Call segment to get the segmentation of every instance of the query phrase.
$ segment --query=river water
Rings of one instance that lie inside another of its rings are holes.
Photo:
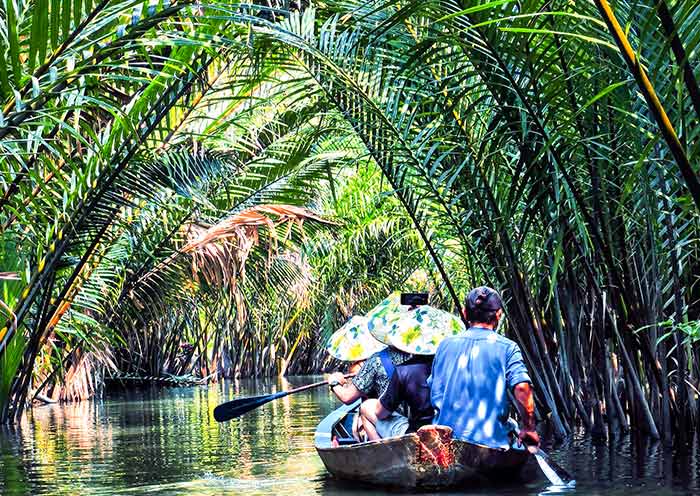
[[[35,407],[20,427],[0,430],[0,495],[42,494],[89,495],[125,494],[168,495],[274,494],[297,496],[319,494],[334,496],[385,494],[378,490],[336,481],[327,474],[313,447],[315,425],[338,404],[326,388],[311,390],[274,401],[234,421],[218,424],[211,414],[215,406],[236,396],[263,394],[316,381],[318,377],[297,377],[284,381],[226,383],[205,387],[154,389],[113,393],[103,400],[72,404]],[[596,446],[582,435],[553,450],[551,456],[577,478],[579,484],[572,493],[611,496],[700,494],[700,452],[697,441],[688,456],[665,451],[660,444],[626,438],[612,444]],[[498,490],[499,495],[531,495],[554,492],[544,481],[526,486]],[[487,489],[480,489],[466,494],[491,494]]]

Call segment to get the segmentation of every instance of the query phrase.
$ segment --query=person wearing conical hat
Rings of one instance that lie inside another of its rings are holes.
[[[399,293],[394,293],[368,313],[374,316],[368,323],[368,329],[371,335],[378,341],[387,346],[383,349],[375,353],[368,358],[354,377],[347,380],[340,372],[333,373],[329,378],[329,383],[333,392],[339,400],[346,404],[350,404],[361,398],[365,400],[379,398],[387,388],[396,367],[411,359],[412,355],[395,347],[389,339],[386,327],[378,322],[384,320],[385,314],[399,311]],[[403,415],[404,408],[402,404],[394,415],[382,422],[386,432],[399,432],[408,428],[408,419]],[[417,300],[404,302],[404,310],[418,306],[427,296],[422,295]]]
[[[368,319],[363,316],[354,316],[330,337],[326,349],[330,355],[342,361],[351,362],[354,366],[354,370],[348,373],[355,373],[355,377],[347,381],[343,373],[337,372],[330,374],[328,381],[331,389],[338,399],[344,403],[349,404],[362,397],[377,397],[386,386],[382,381],[384,379],[381,375],[382,358],[398,363],[411,357],[387,346],[385,335],[373,333],[368,324]],[[356,366],[361,363],[360,368]]]
[[[330,356],[347,363],[347,375],[356,375],[368,357],[387,347],[382,343],[376,340],[369,332],[367,326],[367,318],[362,316],[354,316],[331,336],[327,342],[326,349]],[[352,430],[353,437],[357,440],[362,439],[362,425],[359,421],[359,416],[356,416],[353,421]],[[339,384],[335,374],[331,374],[328,381],[331,391],[340,399],[339,393],[341,389],[337,387]],[[339,445],[335,435],[332,440],[333,447]],[[345,377],[341,372],[340,377]]]
[[[528,445],[539,445],[539,437],[535,429],[534,402],[530,376],[523,361],[521,351],[517,343],[497,333],[498,324],[503,317],[503,307],[500,295],[493,289],[484,286],[473,289],[468,295],[465,302],[465,316],[471,325],[464,335],[446,338],[439,345],[433,362],[432,373],[429,379],[432,403],[436,410],[434,423],[452,427],[454,438],[495,448],[509,448],[511,428],[507,421],[509,406],[508,390],[513,393],[522,420],[519,441]]]

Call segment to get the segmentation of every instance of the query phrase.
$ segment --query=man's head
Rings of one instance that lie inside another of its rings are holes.
[[[473,289],[469,293],[465,301],[465,310],[467,319],[472,325],[483,324],[491,327],[495,327],[503,314],[501,297],[494,289],[484,286]]]

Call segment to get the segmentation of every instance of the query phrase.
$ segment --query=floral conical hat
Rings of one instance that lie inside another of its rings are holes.
[[[374,338],[370,333],[367,327],[367,318],[363,316],[354,316],[331,336],[327,342],[326,349],[331,356],[340,360],[347,361],[355,361],[367,359],[373,354],[385,348],[386,346]]]
[[[423,305],[415,309],[401,314],[396,314],[388,320],[386,330],[387,340],[389,344],[407,353],[421,355],[434,355],[441,341],[447,337],[461,335],[467,330],[460,318],[453,314],[427,305]]]
[[[388,339],[387,334],[389,330],[388,324],[390,320],[395,318],[399,315],[407,312],[410,307],[400,304],[401,296],[399,292],[394,292],[385,299],[366,314],[368,321],[367,325],[370,333],[379,341],[387,345],[391,344]]]

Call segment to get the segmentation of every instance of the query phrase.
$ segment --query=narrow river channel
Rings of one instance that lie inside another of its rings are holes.
[[[298,496],[316,494],[339,496],[386,494],[375,489],[337,482],[328,476],[313,446],[313,435],[317,422],[337,405],[326,388],[299,393],[266,405],[238,420],[218,425],[211,412],[217,404],[238,395],[255,395],[314,382],[318,377],[294,377],[285,384],[274,381],[227,383],[204,387],[157,389],[112,393],[104,400],[65,405],[52,405],[33,408],[20,428],[0,430],[0,495],[44,494],[85,495],[129,494],[168,495],[274,494]],[[579,484],[573,494],[620,495],[629,496],[647,494],[656,496],[700,494],[700,457],[697,441],[688,456],[664,451],[660,444],[626,438],[610,445],[594,446],[586,437],[578,437],[552,452],[553,458],[575,475]],[[497,490],[500,495],[530,495],[554,492],[542,482],[523,487]],[[493,494],[487,489],[477,489],[460,494]]]

